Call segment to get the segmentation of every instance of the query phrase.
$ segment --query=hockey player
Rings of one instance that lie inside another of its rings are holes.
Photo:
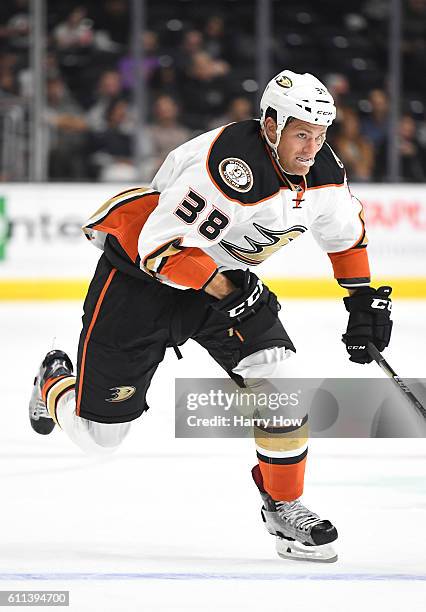
[[[296,351],[278,316],[279,306],[276,297],[258,278],[251,269],[309,229],[320,247],[328,253],[338,283],[350,292],[343,300],[350,317],[344,339],[351,360],[361,364],[371,362],[366,346],[371,340],[381,351],[388,345],[391,331],[389,289],[371,287],[362,207],[348,189],[344,168],[326,141],[326,132],[336,113],[332,97],[321,82],[309,74],[297,74],[286,69],[270,81],[261,99],[261,119],[230,124],[199,136],[171,152],[159,170],[149,189],[135,188],[112,197],[90,219],[83,229],[88,239],[103,250],[84,304],[83,327],[79,342],[76,379],[70,357],[57,349],[46,354],[36,377],[30,404],[30,421],[37,433],[48,434],[57,424],[84,450],[115,448],[123,440],[132,422],[148,408],[145,397],[151,380],[168,347],[176,348],[190,338],[198,342],[242,388],[247,381],[286,377],[285,360]],[[301,504],[307,448],[307,426],[305,422],[289,439],[285,432],[272,440],[261,433],[256,440],[258,464],[251,471],[264,503],[262,513],[268,531],[276,536],[278,553],[285,557],[333,562],[337,557],[330,543],[337,538],[337,529]]]

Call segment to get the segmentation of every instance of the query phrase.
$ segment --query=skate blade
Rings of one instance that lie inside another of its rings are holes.
[[[294,540],[287,540],[279,536],[276,536],[276,549],[277,553],[281,558],[295,560],[315,562],[326,563],[333,563],[338,560],[338,556],[334,549],[330,544],[326,544],[317,546],[308,546]]]

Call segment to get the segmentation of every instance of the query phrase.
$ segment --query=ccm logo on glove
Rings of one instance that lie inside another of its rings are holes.
[[[255,288],[252,292],[247,299],[242,302],[228,311],[229,316],[232,318],[238,317],[254,304],[260,297],[262,293],[263,289],[263,284],[261,280],[257,278],[257,283]]]
[[[374,298],[371,304],[371,308],[380,309],[385,309],[387,308],[390,312],[392,308],[392,302],[389,300],[385,300]]]
[[[230,351],[235,349],[236,337],[239,342],[252,341],[275,326],[277,323],[280,306],[274,293],[268,289],[256,275],[249,270],[236,269],[222,272],[235,285],[235,290],[224,298],[212,301],[202,328],[199,333],[200,336],[206,335],[210,336],[218,334],[222,342],[230,342]]]

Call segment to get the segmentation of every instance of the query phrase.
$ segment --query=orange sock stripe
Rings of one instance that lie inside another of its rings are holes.
[[[46,404],[50,415],[57,424],[60,425],[58,421],[57,414],[57,408],[59,400],[66,393],[75,389],[75,376],[67,376],[56,379],[55,384],[51,386],[47,392],[46,397]]]
[[[86,357],[88,344],[93,328],[95,324],[104,298],[107,290],[117,270],[113,268],[110,273],[101,292],[96,305],[90,325],[87,332],[83,347],[82,357],[79,375],[79,383],[77,395],[76,410],[76,414],[79,415],[82,395],[82,390],[84,375]]]
[[[286,465],[272,464],[259,460],[259,465],[263,480],[263,485],[265,489],[271,496],[275,500],[291,501],[300,497],[303,493],[305,468],[306,462],[306,455],[300,462]]]
[[[42,388],[42,399],[46,404],[46,400],[47,394],[53,385],[54,385],[60,380],[66,377],[66,374],[61,376],[47,379],[45,383]]]

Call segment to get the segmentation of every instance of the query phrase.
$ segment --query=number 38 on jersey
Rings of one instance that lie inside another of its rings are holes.
[[[185,223],[191,225],[197,222],[200,214],[206,208],[207,204],[206,200],[199,194],[193,190],[189,190],[189,192],[173,213]],[[200,223],[197,229],[200,234],[208,240],[216,240],[222,231],[229,223],[229,218],[223,212],[213,206],[211,211],[205,220]]]

